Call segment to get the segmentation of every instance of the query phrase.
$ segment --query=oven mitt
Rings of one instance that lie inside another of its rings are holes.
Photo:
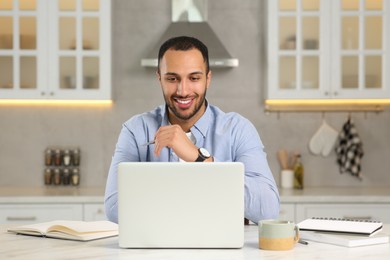
[[[309,148],[312,153],[316,155],[328,156],[332,150],[337,140],[338,136],[338,132],[324,121],[323,121],[320,127],[316,132],[311,139],[309,143]]]
[[[342,130],[339,135],[338,145],[335,150],[337,155],[337,161],[339,168],[340,173],[348,173],[362,180],[361,173],[361,159],[364,154],[361,140],[359,136],[356,128],[350,118],[343,126]]]

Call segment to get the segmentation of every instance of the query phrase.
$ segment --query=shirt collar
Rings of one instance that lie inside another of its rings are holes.
[[[198,131],[204,137],[205,137],[209,128],[210,124],[211,111],[207,100],[205,100],[206,105],[206,109],[205,112],[202,116],[191,128],[191,132]]]

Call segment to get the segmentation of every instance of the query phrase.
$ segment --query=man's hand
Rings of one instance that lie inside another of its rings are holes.
[[[156,156],[159,156],[161,151],[164,147],[168,147],[172,149],[178,157],[185,161],[189,162],[193,162],[197,159],[198,155],[198,149],[191,141],[186,135],[185,133],[179,125],[170,125],[168,126],[164,126],[160,127],[155,136],[155,148],[154,152]]]

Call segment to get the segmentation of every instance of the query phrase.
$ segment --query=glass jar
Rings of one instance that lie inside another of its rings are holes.
[[[63,169],[62,180],[63,185],[69,185],[71,180],[71,176],[70,171],[68,168],[64,168],[66,169]]]
[[[72,155],[73,159],[72,157],[73,166],[79,166],[80,164],[80,149],[77,148],[73,150]]]
[[[80,173],[78,168],[74,168],[72,169],[71,184],[74,186],[78,186],[80,182]]]
[[[62,156],[63,161],[63,165],[65,166],[69,166],[71,163],[71,156],[70,151],[69,149],[65,149],[63,153],[63,158]]]
[[[56,168],[55,167],[54,172],[53,181],[54,185],[60,185],[62,182],[62,175],[60,169]]]
[[[53,178],[52,171],[50,168],[46,168],[44,172],[44,184],[47,185],[51,185],[52,183]]]
[[[53,163],[53,151],[51,149],[47,148],[45,151],[45,165],[48,166],[52,165]]]
[[[62,162],[61,151],[60,149],[56,149],[54,152],[54,163],[56,166],[60,166]]]

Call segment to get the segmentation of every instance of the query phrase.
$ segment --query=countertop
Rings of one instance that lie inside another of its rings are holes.
[[[390,203],[390,189],[387,187],[340,187],[306,187],[302,190],[288,189],[279,189],[282,204],[283,203]]]
[[[59,187],[52,186],[48,187],[0,187],[0,203],[103,203],[104,193],[104,187],[91,187],[87,188],[79,187]],[[307,187],[302,190],[286,189],[279,189],[282,204],[283,203],[390,203],[390,188],[364,188],[342,187]]]
[[[38,237],[18,235],[6,233],[7,225],[0,225],[0,254],[2,259],[84,259],[176,259],[238,259],[337,259],[374,259],[379,260],[386,259],[390,259],[390,244],[383,244],[352,248],[344,247],[313,242],[309,242],[309,245],[296,244],[294,249],[286,251],[274,251],[260,250],[258,247],[258,227],[253,225],[245,227],[245,241],[243,249],[122,249],[118,247],[118,237],[104,239],[86,242],[82,242]],[[384,229],[387,234],[390,229],[390,225],[386,224]]]
[[[0,187],[0,203],[104,203],[104,187],[91,187],[87,188],[68,186],[70,187],[62,187],[51,186],[47,187]]]

